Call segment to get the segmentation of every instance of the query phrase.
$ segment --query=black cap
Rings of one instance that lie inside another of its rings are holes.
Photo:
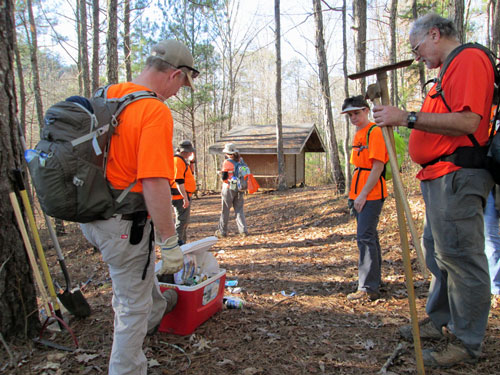
[[[178,150],[179,148],[180,152],[194,152],[195,150],[190,140],[184,140],[180,142],[179,145]]]

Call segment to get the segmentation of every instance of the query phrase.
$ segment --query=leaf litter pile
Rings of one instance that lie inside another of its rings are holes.
[[[245,209],[250,236],[238,236],[233,211],[230,216],[229,237],[220,239],[212,250],[228,280],[238,280],[239,293],[234,295],[246,301],[243,309],[223,309],[187,336],[159,333],[145,338],[144,348],[148,361],[148,374],[276,374],[401,374],[416,374],[415,355],[412,342],[406,342],[399,337],[398,326],[410,323],[410,317],[394,199],[390,196],[385,202],[378,227],[383,257],[381,298],[373,302],[346,301],[346,295],[356,290],[358,256],[355,221],[349,215],[345,198],[336,196],[332,187],[307,187],[281,192],[256,193],[246,198]],[[10,351],[14,353],[18,374],[105,374],[112,343],[113,320],[111,283],[107,269],[100,256],[86,241],[76,224],[66,223],[67,234],[59,239],[74,283],[91,280],[83,292],[92,309],[91,317],[80,320],[65,314],[80,343],[80,350],[67,352],[34,345],[10,344]],[[500,367],[500,305],[491,310],[483,355],[477,364],[437,370],[425,369],[427,374],[498,374]],[[217,228],[220,211],[220,196],[212,193],[193,200],[188,239],[192,241],[211,236]],[[425,318],[425,303],[429,283],[418,270],[415,253],[410,241],[418,318]],[[408,195],[414,218],[421,234],[424,213],[423,202],[416,187]],[[45,239],[45,246],[52,273],[60,284],[65,285],[50,240]],[[74,345],[66,332],[48,332],[43,335],[47,339],[69,347]],[[14,374],[4,347],[0,345],[0,373]],[[432,343],[422,342],[424,349]],[[232,295],[227,287],[224,295]]]

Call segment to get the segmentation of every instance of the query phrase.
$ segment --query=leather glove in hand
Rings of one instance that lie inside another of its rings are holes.
[[[160,246],[162,259],[162,266],[159,273],[160,275],[167,274],[173,274],[177,272],[183,268],[184,263],[183,254],[178,243],[178,235],[173,235],[175,236],[170,237],[162,242],[156,242],[157,245]]]

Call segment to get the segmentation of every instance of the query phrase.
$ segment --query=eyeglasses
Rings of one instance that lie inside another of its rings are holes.
[[[426,38],[429,34],[427,32],[422,39],[412,48],[411,49],[411,50],[415,56],[418,56],[419,54],[418,50],[421,45],[425,40]]]
[[[166,61],[159,57],[157,57],[161,59],[163,64],[165,64],[174,69],[180,69],[180,70],[184,69],[188,69],[191,73],[190,75],[192,79],[194,79],[198,77],[200,73],[199,71],[189,66],[185,65],[176,66]]]

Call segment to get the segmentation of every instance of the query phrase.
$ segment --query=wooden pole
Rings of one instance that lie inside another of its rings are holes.
[[[43,306],[45,309],[47,316],[51,316],[51,310],[48,303],[49,299],[47,292],[43,283],[41,274],[37,264],[33,249],[31,245],[21,212],[18,200],[14,192],[10,192],[9,196],[21,234],[28,256],[35,280],[40,292],[42,299]]]
[[[395,194],[398,222],[406,282],[412,327],[415,353],[416,357],[417,373],[421,375],[425,374],[420,338],[416,306],[410,254],[406,225],[405,214],[404,201],[406,201],[406,196],[399,172],[399,168],[395,151],[394,138],[392,127],[387,127],[383,126],[382,131],[386,145],[393,174],[394,190]],[[387,71],[377,72],[377,79],[381,93],[383,105],[389,105],[390,101],[388,93],[387,76]]]

